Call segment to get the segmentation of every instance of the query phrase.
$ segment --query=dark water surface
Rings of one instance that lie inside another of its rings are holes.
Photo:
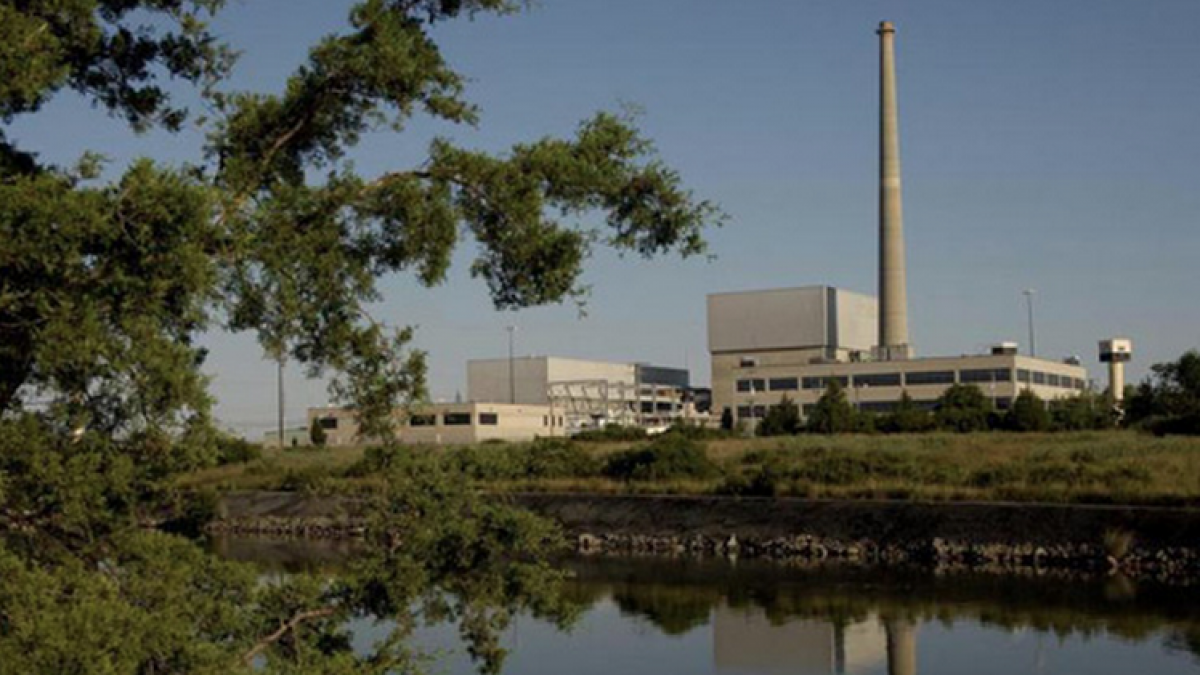
[[[755,562],[590,558],[564,562],[576,574],[565,593],[584,608],[581,618],[567,633],[531,617],[520,617],[505,637],[511,651],[504,672],[511,675],[652,673],[657,674],[782,675],[882,674],[921,675],[1038,673],[1053,674],[1200,674],[1200,588],[1111,579],[1085,582],[1048,576],[1008,576],[797,567]],[[269,569],[288,570],[335,566],[353,553],[352,546],[310,542],[281,542],[258,539],[222,539],[213,546],[226,557],[255,561]],[[425,646],[449,652],[439,665],[446,673],[467,675],[476,671],[460,648],[454,626],[422,630],[418,640]],[[354,628],[364,646],[387,629],[365,623]]]

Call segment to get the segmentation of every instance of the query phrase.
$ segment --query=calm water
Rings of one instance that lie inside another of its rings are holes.
[[[567,633],[531,617],[521,617],[505,636],[511,652],[504,672],[512,675],[629,673],[751,675],[913,674],[932,675],[1036,673],[1055,674],[1200,674],[1200,589],[1137,584],[1121,579],[1087,583],[1050,578],[804,569],[764,563],[684,562],[655,559],[581,559],[565,563],[577,574],[566,593],[584,608],[581,618]],[[223,540],[216,549],[231,558],[253,560],[271,569],[334,565],[353,551],[345,547],[250,540]],[[423,630],[418,638],[425,646],[447,650],[441,666],[452,675],[474,673],[471,662],[460,650],[453,626]],[[354,627],[358,640],[367,645],[385,629],[366,623]]]

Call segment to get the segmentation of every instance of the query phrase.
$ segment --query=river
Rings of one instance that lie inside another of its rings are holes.
[[[504,637],[511,652],[503,671],[509,675],[577,674],[852,675],[1067,674],[1200,674],[1200,588],[1131,581],[1123,578],[1083,580],[1051,575],[1012,575],[826,567],[801,567],[762,562],[644,558],[574,558],[563,562],[574,575],[564,592],[584,609],[568,631],[531,617],[519,617]],[[333,569],[355,551],[352,544],[225,538],[214,541],[214,549],[228,558],[252,561],[269,570],[289,572],[312,567]],[[420,630],[417,639],[422,646],[445,651],[438,668],[454,675],[475,673],[451,625]],[[386,629],[366,622],[355,627],[355,639],[365,646]]]

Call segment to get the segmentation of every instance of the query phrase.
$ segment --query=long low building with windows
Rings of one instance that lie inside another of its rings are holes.
[[[712,368],[712,397],[714,414],[728,410],[736,419],[754,422],[785,397],[797,403],[805,416],[822,395],[830,378],[845,386],[849,401],[863,411],[884,413],[893,409],[905,392],[918,404],[929,408],[953,384],[977,385],[997,409],[1006,409],[1021,390],[1030,389],[1044,401],[1077,395],[1089,386],[1087,371],[1076,362],[1049,360],[1020,355],[1014,343],[1002,343],[987,354],[944,357],[878,359],[871,343],[878,326],[876,298],[823,285],[798,288],[715,294],[708,297],[708,334]]]
[[[410,411],[397,411],[397,440],[409,444],[431,444],[466,445],[490,440],[521,441],[544,437],[564,435],[564,414],[547,405],[487,403],[439,403],[415,407]],[[371,443],[370,439],[360,438],[358,423],[354,411],[339,407],[322,407],[308,409],[309,425],[317,424],[325,431],[327,446],[342,447]]]
[[[786,352],[774,352],[767,358],[738,359],[740,366],[730,371],[724,379],[731,390],[721,397],[723,406],[728,407],[738,419],[754,419],[763,417],[768,406],[776,404],[786,397],[798,404],[806,415],[824,392],[830,379],[835,379],[845,388],[848,400],[861,410],[879,413],[891,412],[905,392],[920,406],[930,408],[947,389],[957,383],[978,386],[996,409],[1005,410],[1022,390],[1029,389],[1045,401],[1077,395],[1088,388],[1087,372],[1079,365],[1033,358],[998,349],[994,354],[872,362],[811,363],[802,358],[789,359]]]

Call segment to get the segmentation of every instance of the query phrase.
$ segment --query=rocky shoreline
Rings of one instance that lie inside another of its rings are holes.
[[[1020,573],[1060,572],[1089,575],[1113,575],[1190,584],[1200,580],[1200,511],[1047,505],[1008,505],[824,502],[703,498],[541,494],[502,497],[560,523],[580,554],[745,558],[802,563],[874,566],[916,566],[938,570],[966,570]],[[330,540],[362,538],[367,530],[352,501],[287,493],[247,493],[226,496],[216,518],[204,529],[211,534]]]

